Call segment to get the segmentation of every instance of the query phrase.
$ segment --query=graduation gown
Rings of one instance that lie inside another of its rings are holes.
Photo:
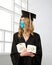
[[[18,32],[16,32],[15,34],[14,32],[12,44],[11,53],[10,55],[11,59],[13,65],[41,65],[42,55],[42,49],[40,35],[37,33],[33,32],[33,35],[30,34],[30,36],[28,40],[26,41],[25,42],[23,35],[20,39],[18,36]],[[17,46],[18,43],[22,43],[22,42],[26,44],[26,48],[28,44],[35,45],[37,47],[35,56],[33,57],[27,56],[21,57],[17,50],[16,44]]]

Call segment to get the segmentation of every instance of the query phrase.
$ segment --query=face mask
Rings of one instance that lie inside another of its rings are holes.
[[[22,28],[23,30],[24,26],[24,21],[20,21],[20,28]]]

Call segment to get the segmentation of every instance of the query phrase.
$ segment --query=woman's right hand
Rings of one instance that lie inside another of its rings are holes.
[[[35,55],[31,52],[27,52],[27,50],[25,49],[20,53],[20,56],[24,57],[22,56],[27,56],[34,57]]]

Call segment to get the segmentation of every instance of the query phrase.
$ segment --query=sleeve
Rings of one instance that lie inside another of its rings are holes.
[[[42,48],[40,36],[38,35],[36,40],[37,44],[37,50],[36,54],[34,58],[35,60],[32,61],[35,62],[35,65],[41,65],[42,57]]]
[[[13,36],[13,40],[12,45],[10,57],[11,57],[11,62],[12,60],[13,65],[18,65],[19,60],[20,56],[21,55],[17,52],[16,43],[17,43],[15,33]]]

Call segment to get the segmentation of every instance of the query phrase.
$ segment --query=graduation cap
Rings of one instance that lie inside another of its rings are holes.
[[[26,17],[31,19],[32,22],[35,17],[36,20],[36,14],[26,11],[22,10],[22,16],[20,17]]]

